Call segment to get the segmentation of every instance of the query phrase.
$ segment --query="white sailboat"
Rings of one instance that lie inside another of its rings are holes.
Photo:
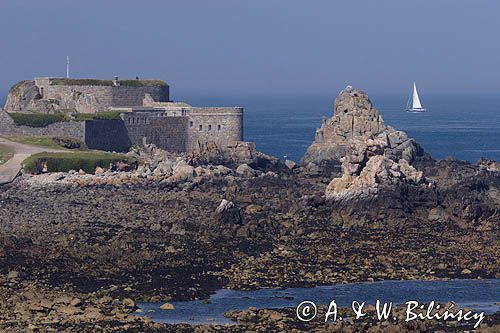
[[[427,110],[426,109],[422,107],[418,94],[415,81],[414,83],[413,81],[413,89],[412,93],[409,98],[407,103],[406,110],[408,112],[424,112]]]

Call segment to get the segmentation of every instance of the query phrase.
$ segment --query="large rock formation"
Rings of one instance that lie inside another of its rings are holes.
[[[333,117],[324,121],[321,127],[316,132],[315,139],[303,158],[302,163],[307,169],[321,169],[325,171],[331,171],[340,164],[345,157],[358,159],[353,165],[357,168],[363,167],[370,156],[382,155],[395,162],[403,159],[411,163],[419,156],[423,156],[424,152],[418,144],[412,139],[407,137],[406,133],[396,130],[385,124],[380,114],[374,107],[366,94],[348,85],[335,100]]]
[[[18,112],[35,111],[41,113],[52,113],[59,110],[66,110],[73,109],[83,113],[95,113],[99,108],[99,102],[94,96],[78,91],[73,91],[67,94],[62,94],[56,98],[43,98],[38,87],[33,80],[26,80],[15,84],[10,90],[6,100],[5,111],[10,112]]]
[[[41,100],[41,96],[39,90],[36,86],[34,81],[22,81],[16,84],[10,89],[9,93],[6,98],[5,111],[9,112],[23,110],[34,110],[39,108],[39,101]]]

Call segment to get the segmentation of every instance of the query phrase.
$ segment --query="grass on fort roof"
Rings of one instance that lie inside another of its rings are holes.
[[[70,109],[66,110],[57,110],[56,113],[52,114],[37,113],[33,111],[27,112],[14,112],[8,113],[17,126],[44,127],[54,123],[73,120],[78,121],[93,120],[121,120],[120,112],[112,111],[99,112],[94,114],[86,113],[75,113],[75,109]],[[72,118],[70,114],[74,114],[74,120]]]
[[[0,165],[1,165],[8,161],[14,155],[14,151],[11,148],[4,145],[0,144]]]
[[[92,120],[119,120],[121,119],[120,114],[120,112],[114,111],[107,111],[103,112],[99,112],[94,114],[84,113],[76,113],[75,116],[75,120],[77,121]]]
[[[113,86],[113,80],[86,79],[75,79],[59,78],[49,80],[51,85],[86,86]],[[166,82],[159,80],[118,80],[120,86],[137,87],[162,86],[167,86]]]
[[[121,154],[93,151],[81,152],[64,152],[52,153],[44,152],[32,155],[24,160],[22,164],[25,171],[31,173],[40,173],[41,166],[46,164],[48,172],[67,172],[71,170],[77,171],[81,169],[88,173],[94,173],[97,166],[105,169],[109,168],[111,164],[118,162],[124,162],[130,164],[136,163],[135,158]]]
[[[27,113],[13,112],[8,114],[13,120],[15,124],[19,126],[40,127],[45,127],[53,123],[60,122],[65,120],[65,115],[62,113],[51,114],[33,113]]]

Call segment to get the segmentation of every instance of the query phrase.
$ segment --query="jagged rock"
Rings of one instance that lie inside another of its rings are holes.
[[[180,182],[187,181],[192,180],[195,174],[194,168],[190,165],[186,164],[186,162],[182,160],[174,164],[173,170],[173,174],[168,179],[173,182]]]
[[[485,169],[492,172],[496,172],[500,171],[500,162],[492,160],[486,158],[482,158],[478,160],[476,164],[477,165],[481,168]]]
[[[231,202],[225,199],[223,199],[218,207],[217,206],[216,213],[221,214],[225,211],[234,207],[234,204]]]
[[[255,170],[248,165],[246,164],[242,164],[237,167],[236,172],[239,176],[249,178],[256,176],[258,174],[257,170]]]
[[[95,169],[95,172],[93,172],[97,175],[100,175],[104,173],[106,171],[101,167],[97,166]]]
[[[423,156],[423,150],[416,142],[401,131],[397,131],[385,124],[380,114],[374,107],[366,94],[348,85],[335,100],[333,117],[324,121],[321,128],[317,129],[314,142],[308,149],[302,160],[302,164],[306,167],[318,167],[332,171],[340,165],[342,157],[356,157],[360,160],[353,164],[360,164],[367,161],[369,156],[382,154],[396,162],[403,159],[411,163],[419,156]]]
[[[10,280],[14,280],[18,278],[19,276],[19,272],[15,271],[10,271],[7,276],[7,279]]]
[[[220,204],[217,208],[215,212],[219,217],[219,221],[226,224],[234,223],[235,224],[241,224],[242,220],[241,213],[239,209],[233,202],[223,199]]]
[[[153,172],[153,175],[156,175],[161,176],[159,175],[166,176],[170,176],[172,173],[173,166],[170,160],[161,160],[156,167]]]
[[[285,160],[285,162],[284,162],[287,167],[291,170],[294,170],[292,169],[296,168],[297,164],[293,161],[289,160]]]
[[[224,149],[225,153],[230,161],[236,164],[252,164],[255,160],[257,152],[256,150],[255,143],[252,142],[237,141],[228,144]]]
[[[131,299],[129,298],[125,298],[124,300],[123,298],[122,304],[127,307],[131,308],[135,308],[136,306],[135,302]]]
[[[205,164],[217,164],[228,165],[251,164],[256,162],[257,153],[255,145],[253,142],[236,141],[228,143],[226,146],[220,147],[214,142],[210,141],[205,144],[198,143],[197,148],[192,151],[188,156],[190,163],[194,165]]]
[[[6,99],[5,111],[10,112],[26,110],[37,100],[41,98],[38,88],[36,86],[34,81],[21,81],[13,86],[10,90],[8,95]]]
[[[406,160],[402,159],[396,162],[382,155],[378,155],[370,157],[362,169],[353,169],[349,159],[344,159],[343,164],[343,175],[339,178],[335,178],[330,182],[325,191],[326,200],[334,200],[334,201],[358,199],[376,194],[383,188],[400,186],[402,183],[418,185],[423,182],[424,178],[423,173],[412,167]]]

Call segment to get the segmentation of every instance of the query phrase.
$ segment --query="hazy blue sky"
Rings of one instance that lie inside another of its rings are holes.
[[[456,92],[500,92],[500,0],[434,0],[296,1],[292,0],[274,1],[216,1],[89,0],[81,1],[57,0],[0,0],[0,93],[5,93],[14,82],[38,76],[65,76],[65,59],[68,54],[72,62],[72,76],[79,77],[111,78],[115,75],[122,77],[160,78],[169,82],[173,95],[188,95],[335,94],[348,83],[372,93],[407,92],[414,78],[425,93]]]

